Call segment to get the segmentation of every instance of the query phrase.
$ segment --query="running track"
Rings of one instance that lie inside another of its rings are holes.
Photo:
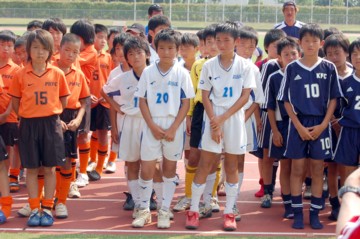
[[[261,200],[254,197],[254,193],[259,189],[258,180],[257,159],[250,155],[246,155],[245,172],[244,181],[241,190],[241,194],[238,203],[238,207],[242,215],[242,220],[237,225],[237,230],[233,232],[226,232],[222,231],[222,213],[214,213],[212,218],[201,220],[199,229],[194,231],[184,229],[185,221],[185,213],[175,213],[175,220],[171,225],[170,229],[162,230],[156,229],[156,217],[153,211],[153,222],[141,229],[133,229],[131,226],[131,212],[122,210],[122,206],[126,196],[121,192],[126,191],[126,187],[122,162],[117,163],[118,169],[115,174],[108,175],[104,175],[101,181],[92,183],[85,188],[81,189],[82,196],[81,199],[69,199],[67,203],[69,213],[69,217],[63,220],[57,219],[52,227],[46,228],[42,227],[30,228],[26,226],[26,219],[17,217],[16,211],[26,203],[27,197],[25,185],[23,183],[20,192],[13,194],[14,200],[12,215],[6,224],[0,226],[0,231],[15,232],[49,233],[53,234],[72,233],[78,233],[123,234],[176,234],[180,235],[184,234],[209,235],[231,235],[235,236],[246,235],[279,236],[306,237],[335,236],[335,229],[336,223],[329,221],[327,218],[330,212],[330,207],[328,203],[326,209],[320,212],[320,217],[324,226],[324,230],[312,230],[309,225],[308,218],[309,201],[304,201],[305,217],[305,230],[295,230],[291,228],[292,220],[286,220],[282,218],[283,208],[281,201],[279,183],[277,182],[274,197],[273,207],[269,209],[262,209],[259,205]],[[179,195],[183,195],[184,189],[183,181],[184,177],[184,170],[183,161],[178,163],[178,170],[181,180],[181,184],[177,188],[173,203]],[[225,197],[219,197],[220,203],[223,209]]]

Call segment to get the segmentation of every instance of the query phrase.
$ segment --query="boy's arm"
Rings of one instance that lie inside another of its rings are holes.
[[[14,97],[12,97],[12,101],[11,104],[12,102],[12,107],[16,114],[18,115],[20,102],[20,98]]]
[[[71,120],[69,124],[67,126],[68,130],[75,131],[79,127],[81,123],[85,113],[86,103],[86,98],[79,100],[81,105],[81,106],[75,119]]]
[[[154,123],[152,119],[146,98],[139,97],[139,107],[143,117],[147,125],[150,129],[153,135],[156,140],[160,140],[164,138],[164,134],[165,134],[164,130]]]
[[[276,122],[276,120],[275,111],[272,109],[267,108],[268,117],[270,124],[273,135],[273,141],[275,146],[280,147],[283,145],[283,139],[281,134],[278,129]]]
[[[182,99],[182,103],[178,113],[175,119],[175,120],[169,128],[170,129],[165,130],[164,138],[165,140],[170,142],[173,141],[177,130],[179,126],[184,120],[186,116],[190,106],[190,99],[186,98],[188,99]]]
[[[111,105],[110,110],[110,114],[111,130],[111,137],[114,143],[118,145],[119,137],[117,125],[117,112]]]
[[[100,93],[103,98],[107,101],[114,110],[121,114],[125,114],[121,111],[120,106],[117,102],[116,103],[114,99],[106,94],[102,88],[100,92]]]
[[[63,109],[65,109],[67,105],[68,101],[68,96],[62,96],[64,97],[60,97],[61,104]]]
[[[249,108],[245,111],[245,123],[248,120],[255,111],[259,110],[259,104],[254,102],[253,102]]]
[[[284,104],[286,111],[291,120],[294,125],[300,136],[303,141],[308,140],[314,140],[313,136],[311,135],[309,130],[305,127],[302,125],[297,116],[293,111],[292,109],[292,105],[289,102],[285,101]]]
[[[12,108],[12,104],[10,101],[9,104],[5,112],[1,114],[0,115],[0,124],[1,124],[5,123],[7,118],[11,112],[13,107]]]

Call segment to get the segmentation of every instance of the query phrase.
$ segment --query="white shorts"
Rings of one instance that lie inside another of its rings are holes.
[[[142,117],[137,117],[125,115],[123,119],[123,123],[120,130],[119,144],[119,148],[118,152],[119,154],[119,158],[125,161],[130,162],[137,162],[140,158],[140,151],[141,147],[140,147],[142,132],[145,122]]]
[[[121,131],[120,133],[123,123],[124,117],[125,115],[117,113],[117,118],[116,118],[118,133],[119,138],[118,136],[119,139],[120,137],[120,135]],[[111,150],[117,153],[119,159],[122,159],[119,156],[119,144],[117,144],[113,142],[112,141]]]
[[[245,124],[247,137],[247,144],[246,151],[248,152],[252,152],[257,150],[258,149],[257,136],[257,129],[255,116],[256,115],[252,114]]]
[[[185,122],[181,123],[177,130],[173,141],[169,142],[165,140],[156,140],[153,135],[149,127],[145,124],[143,131],[141,143],[141,160],[146,161],[152,161],[164,157],[169,160],[174,161],[179,161],[182,157],[184,147],[185,133],[186,126]],[[171,126],[175,119],[174,117],[169,118],[153,118],[154,123],[161,127],[163,129],[167,129]]]
[[[243,109],[241,109],[224,122],[222,129],[223,133],[223,137],[218,145],[211,137],[210,121],[205,110],[204,115],[203,132],[202,137],[199,148],[203,150],[215,153],[226,153],[238,155],[245,154],[247,146],[247,141],[245,124],[244,122],[245,118]],[[213,106],[214,114],[219,116],[228,110],[222,107]]]

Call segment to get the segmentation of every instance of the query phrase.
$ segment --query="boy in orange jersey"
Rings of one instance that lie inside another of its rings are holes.
[[[80,69],[76,68],[74,64],[79,53],[81,44],[79,38],[74,34],[69,33],[63,36],[59,50],[60,59],[54,62],[54,65],[60,68],[64,72],[71,94],[69,97],[68,103],[60,117],[64,134],[65,152],[66,160],[65,165],[60,168],[60,176],[59,189],[56,193],[57,203],[55,210],[56,217],[62,219],[68,217],[68,211],[66,205],[66,201],[71,182],[72,172],[71,167],[72,161],[75,162],[77,155],[77,137],[78,129],[85,113],[86,98],[90,97],[89,89],[86,83],[86,80],[84,75]]]
[[[9,189],[8,172],[6,165],[7,164],[8,154],[3,140],[0,134],[0,195],[1,193],[0,202],[1,209],[0,212],[0,224],[1,224],[5,223],[8,217],[10,216],[12,203],[12,198],[10,195]],[[0,96],[4,93],[3,90],[3,83],[1,75],[0,76]]]
[[[98,55],[98,64],[96,69],[90,82],[90,90],[92,97],[91,121],[90,128],[96,135],[98,139],[97,156],[97,161],[96,168],[88,172],[89,180],[95,181],[100,180],[102,173],[104,164],[108,151],[108,132],[111,128],[110,115],[109,111],[110,105],[101,97],[100,92],[103,86],[104,86],[113,67],[113,63],[111,57],[111,55],[104,50],[107,43],[107,39],[108,29],[103,25],[99,24],[95,24],[95,40],[94,45]],[[94,164],[95,158],[91,153],[91,162],[88,164]],[[95,147],[91,147],[91,151],[92,153]]]
[[[11,165],[10,174],[10,192],[18,192],[20,188],[18,178],[20,171],[20,160],[18,154],[18,146],[17,144],[19,132],[18,131],[18,119],[16,113],[12,109],[11,101],[11,97],[7,93],[10,86],[15,73],[19,68],[12,60],[11,58],[14,51],[15,36],[12,32],[8,31],[0,31],[0,74],[3,80],[3,89],[4,93],[0,97],[0,134],[2,137],[6,146],[6,149],[9,154],[9,161]],[[7,169],[9,166],[7,164]]]
[[[78,64],[85,75],[88,84],[90,83],[90,79],[92,79],[97,63],[97,52],[94,46],[95,34],[95,30],[93,25],[89,21],[85,20],[78,20],[70,27],[70,32],[77,35],[80,39],[81,43],[80,54],[78,58]],[[88,183],[88,177],[86,171],[90,154],[90,141],[88,135],[90,128],[90,116],[91,102],[94,102],[92,97],[86,100],[86,112],[82,122],[78,130],[79,130],[78,143],[79,151],[80,167],[78,177],[75,183],[72,184],[68,196],[72,198],[81,197],[78,187],[85,187]]]
[[[28,226],[52,226],[54,221],[51,210],[53,206],[54,200],[53,200],[56,181],[55,174],[55,166],[62,166],[65,162],[65,153],[61,123],[59,117],[66,105],[68,96],[70,92],[63,72],[49,63],[53,52],[53,40],[51,35],[46,31],[41,29],[30,32],[27,42],[28,64],[23,68],[16,72],[8,93],[12,96],[12,105],[14,110],[21,119],[19,130],[19,148],[21,163],[26,170],[26,182],[29,198],[28,200],[32,211],[27,223]],[[38,174],[41,167],[43,168],[45,181],[44,186],[45,193],[40,205],[40,199],[38,196]]]
[[[23,66],[25,65],[27,60],[26,45],[26,41],[28,33],[29,32],[26,32],[20,37],[16,39],[14,47],[14,52],[13,59],[16,58],[16,62],[20,62],[19,63],[18,65],[22,67]]]

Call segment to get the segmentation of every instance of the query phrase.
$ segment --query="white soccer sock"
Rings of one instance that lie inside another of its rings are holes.
[[[190,211],[199,212],[199,205],[200,199],[203,193],[205,188],[205,184],[196,184],[194,181],[192,184],[192,193],[191,204]]]
[[[140,200],[140,208],[143,209],[149,209],[150,205],[150,199],[152,192],[153,184],[153,180],[148,180],[146,181],[140,178],[139,178],[138,182],[139,184],[139,188],[140,194],[139,192]]]
[[[176,186],[176,182],[177,178],[176,176],[172,178],[167,178],[163,176],[163,198],[161,208],[162,210],[169,211],[171,203],[172,200],[175,192]]]
[[[209,174],[207,177],[205,185],[204,193],[203,194],[203,198],[205,205],[205,207],[209,207],[210,205],[211,200],[212,196],[212,193],[216,177],[216,172],[212,173],[214,174]]]
[[[157,200],[157,205],[158,209],[161,208],[162,204],[163,196],[163,182],[154,182],[153,184],[153,188],[155,192]]]
[[[140,191],[139,180],[135,179],[137,180],[130,180],[129,179],[128,184],[130,191],[130,192],[132,195],[132,197],[135,203],[135,207],[141,206],[140,205]]]
[[[228,214],[233,212],[233,207],[236,200],[237,193],[238,187],[238,183],[233,184],[226,182],[225,183],[226,201],[226,205],[225,207],[224,214]]]
[[[238,181],[238,188],[236,198],[234,205],[235,208],[237,206],[237,202],[240,194],[240,191],[243,180],[244,174],[243,172],[239,172],[238,175],[239,180]]]

